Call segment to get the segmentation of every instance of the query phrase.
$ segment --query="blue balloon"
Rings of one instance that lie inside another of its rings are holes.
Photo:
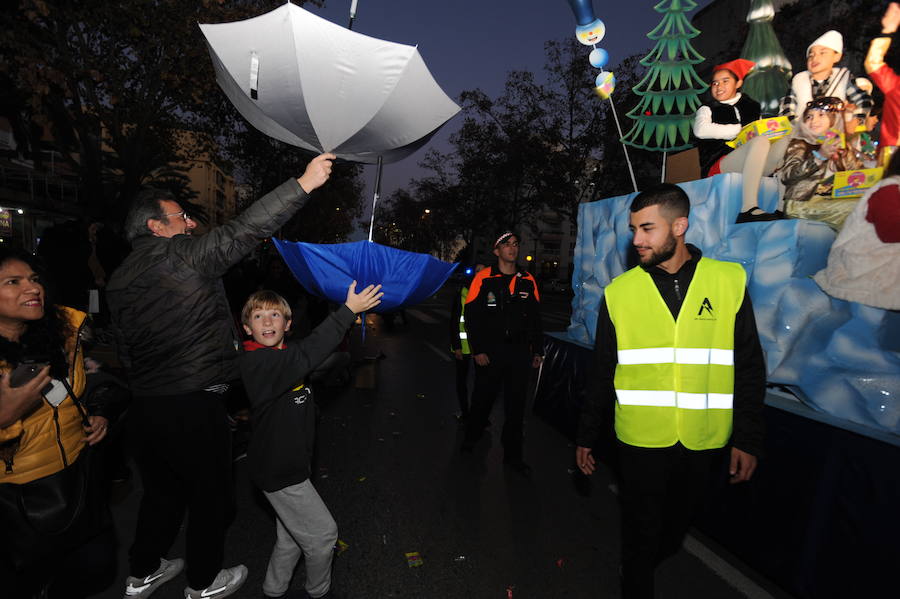
[[[576,19],[576,23],[580,26],[588,25],[597,19],[593,11],[592,0],[568,0],[568,1]]]
[[[607,51],[601,48],[596,48],[591,51],[589,56],[590,64],[595,67],[602,69],[608,62],[609,56]]]

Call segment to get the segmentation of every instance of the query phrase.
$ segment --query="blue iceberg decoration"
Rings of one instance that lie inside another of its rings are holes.
[[[748,285],[767,362],[769,382],[788,386],[807,404],[834,417],[900,435],[900,313],[828,297],[810,277],[824,267],[835,234],[827,225],[803,219],[739,224],[733,223],[741,207],[741,175],[724,174],[680,184],[691,199],[690,229],[685,237],[708,257],[741,263],[748,273]],[[605,285],[628,268],[631,236],[628,230],[629,207],[635,193],[581,205],[573,278],[574,298],[569,338],[593,346],[597,314]],[[760,193],[760,207],[768,211],[774,210],[779,196],[776,180],[765,178]]]
[[[346,300],[347,290],[352,281],[357,280],[357,292],[370,284],[382,284],[383,297],[380,305],[373,311],[383,313],[408,305],[417,304],[438,291],[456,267],[458,263],[447,263],[428,255],[401,250],[366,241],[337,244],[317,244],[284,241],[273,238],[273,242],[297,280],[311,293],[336,303],[342,303]]]

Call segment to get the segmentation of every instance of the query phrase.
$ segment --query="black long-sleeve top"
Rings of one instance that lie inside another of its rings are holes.
[[[761,412],[765,394],[766,369],[750,297],[745,289],[744,298],[735,319],[734,362],[734,388],[732,445],[754,456],[760,456],[762,452],[764,429]],[[617,362],[617,341],[615,328],[609,315],[605,297],[599,308],[593,358],[576,438],[577,445],[591,448],[599,438],[604,427],[611,426],[610,418],[616,397],[614,379]],[[688,244],[691,257],[676,273],[670,274],[657,266],[648,271],[672,315],[676,319],[701,256],[700,250]]]
[[[328,357],[338,345],[356,316],[345,304],[333,312],[305,339],[288,343],[281,349],[260,346],[252,342],[245,342],[245,351],[239,359],[240,370],[250,404],[253,431],[248,451],[249,472],[252,481],[264,491],[271,492],[305,481],[310,477],[309,467],[314,443],[315,405],[309,387],[298,388],[304,378]]]

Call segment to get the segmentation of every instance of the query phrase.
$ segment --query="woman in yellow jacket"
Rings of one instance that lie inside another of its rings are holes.
[[[115,556],[105,495],[91,469],[85,448],[101,441],[107,433],[108,420],[100,415],[89,415],[77,400],[86,386],[80,337],[86,315],[79,311],[46,303],[45,290],[28,254],[0,250],[0,461],[0,529],[6,540],[0,547],[0,595],[7,597],[80,597],[99,590],[110,572],[114,573]],[[62,493],[48,504],[46,499],[51,491]]]

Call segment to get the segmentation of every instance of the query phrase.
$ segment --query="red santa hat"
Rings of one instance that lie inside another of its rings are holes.
[[[712,72],[714,74],[721,70],[728,70],[736,76],[738,80],[743,80],[749,71],[755,66],[755,62],[740,58],[715,66]]]

